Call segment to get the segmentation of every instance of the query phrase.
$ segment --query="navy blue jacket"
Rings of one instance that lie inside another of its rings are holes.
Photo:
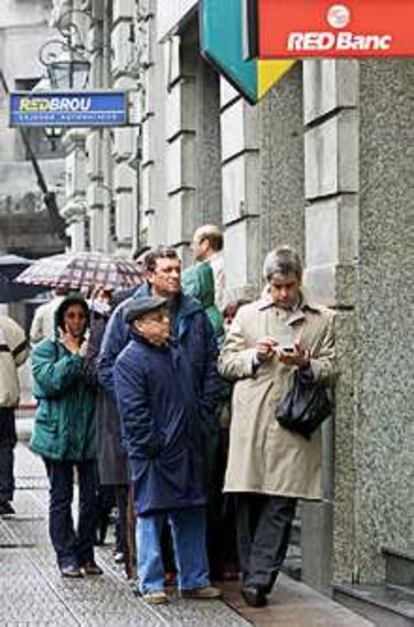
[[[217,369],[218,349],[213,327],[197,301],[180,293],[174,328],[178,349],[184,356],[191,369],[197,397],[200,416],[208,426],[208,431],[212,432],[219,428],[217,413],[218,408],[223,396],[224,385]],[[130,339],[130,327],[124,320],[125,311],[132,300],[144,296],[150,295],[150,287],[147,282],[138,288],[133,297],[121,302],[113,313],[107,325],[103,339],[97,365],[99,382],[116,403],[116,397],[113,372],[116,359]]]
[[[174,345],[159,347],[150,344],[133,330],[131,340],[115,362],[114,379],[117,398],[134,486],[135,507],[139,515],[152,514],[161,510],[199,506],[206,504],[203,471],[203,451],[202,434],[197,395],[197,374],[180,350]]]

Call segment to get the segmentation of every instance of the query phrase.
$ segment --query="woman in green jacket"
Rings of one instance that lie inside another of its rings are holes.
[[[96,456],[96,439],[94,390],[85,378],[84,362],[86,349],[85,334],[89,320],[88,306],[83,298],[76,294],[72,294],[63,300],[56,312],[55,337],[43,340],[35,348],[32,355],[32,371],[34,382],[34,395],[38,401],[38,405],[30,448],[44,459],[50,484],[49,529],[61,574],[66,577],[81,577],[85,574],[102,574],[101,569],[95,564],[93,548],[95,536],[97,481]],[[75,532],[71,510],[75,467],[79,484],[79,521]]]

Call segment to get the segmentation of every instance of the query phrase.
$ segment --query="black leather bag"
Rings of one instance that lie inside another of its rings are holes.
[[[294,374],[294,379],[293,386],[282,400],[275,412],[276,419],[282,427],[291,431],[298,433],[307,439],[310,439],[311,435],[320,424],[332,414],[333,405],[326,388],[324,384],[315,381],[312,376],[302,373],[298,368]]]

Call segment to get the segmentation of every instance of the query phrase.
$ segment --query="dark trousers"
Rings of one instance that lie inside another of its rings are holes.
[[[128,494],[128,485],[115,485],[116,499],[116,503],[118,510],[118,516],[115,529],[116,545],[117,552],[122,552],[126,557],[127,553],[127,516]]]
[[[296,499],[287,497],[256,494],[237,494],[236,513],[238,546],[243,585],[257,587],[266,594],[270,592],[279,572],[287,552],[291,525],[295,513]]]
[[[13,451],[17,443],[15,419],[15,412],[13,408],[0,408],[0,502],[7,502],[13,500],[14,486],[14,476],[13,472],[14,462],[14,455]]]
[[[46,468],[50,484],[49,519],[49,531],[52,543],[56,553],[58,565],[61,568],[71,565],[80,566],[94,559],[94,546],[97,511],[97,501],[98,479],[96,462],[92,460],[82,462],[60,461],[45,459]],[[72,515],[71,506],[73,498],[74,474],[75,466],[77,470],[79,486],[79,514],[77,530],[75,531]]]

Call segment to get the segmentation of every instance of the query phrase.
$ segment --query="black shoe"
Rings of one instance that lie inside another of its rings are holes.
[[[89,561],[82,565],[82,568],[86,575],[101,575],[103,574],[103,570],[93,561]]]
[[[264,607],[267,603],[267,599],[263,591],[258,588],[254,586],[250,586],[241,588],[241,594],[248,605],[254,607]]]
[[[14,515],[15,511],[12,505],[7,501],[3,501],[5,502],[0,502],[0,516],[5,516]]]
[[[125,558],[125,554],[121,551],[117,551],[114,555],[114,562],[117,564],[125,563],[126,559]]]
[[[69,565],[64,567],[60,568],[60,572],[62,576],[62,577],[71,578],[83,578],[84,574],[83,573],[77,566],[73,565]]]

